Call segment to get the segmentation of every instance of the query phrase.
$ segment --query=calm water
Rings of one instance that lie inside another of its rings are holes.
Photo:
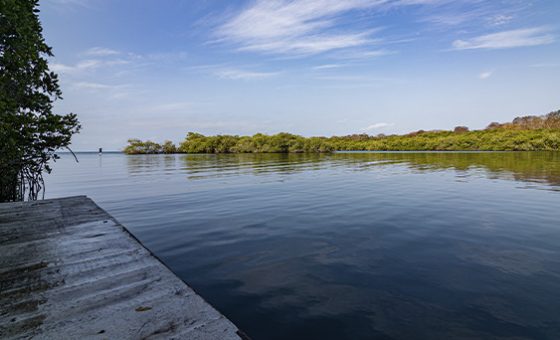
[[[120,154],[79,154],[79,165],[66,155],[56,164],[54,174],[47,178],[47,197],[87,194],[129,228],[138,237],[192,287],[254,339],[350,339],[393,338],[397,339],[502,338],[560,339],[560,153],[347,153],[328,155],[170,155],[128,156]]]

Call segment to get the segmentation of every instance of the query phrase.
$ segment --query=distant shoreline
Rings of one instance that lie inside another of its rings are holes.
[[[358,134],[343,136],[321,137],[308,137],[287,133],[280,133],[272,135],[258,133],[251,136],[225,135],[206,136],[195,132],[189,132],[184,141],[177,146],[168,140],[161,144],[149,140],[129,139],[128,144],[123,151],[127,154],[173,154],[177,153],[194,154],[203,153],[207,154],[228,153],[330,153],[338,151],[556,151],[560,150],[560,110],[540,116],[529,116],[519,117],[508,123],[490,123],[486,129],[471,131],[466,126],[457,126],[452,131],[438,130],[427,131],[421,130],[402,135],[378,135]]]
[[[473,152],[506,151],[560,151],[560,129],[511,130],[507,129],[496,129],[461,132],[447,131],[421,131],[405,135],[378,136],[360,135],[325,137],[304,137],[287,133],[272,135],[257,134],[253,136],[234,136],[228,135],[206,136],[195,133],[188,133],[186,140],[177,147],[169,141],[162,145],[149,141],[129,140],[129,145],[122,151],[126,154],[228,154],[255,153],[322,153],[345,152]]]
[[[534,150],[530,151],[518,150],[340,150],[336,150],[329,153],[333,154],[335,153],[340,154],[363,153],[503,153],[526,152],[560,152],[560,150]],[[228,154],[232,155],[241,153],[184,153],[180,152],[172,153],[132,154],[128,154],[123,151],[103,151],[102,154],[121,154],[129,156],[134,155],[205,155]],[[99,151],[74,151],[74,154],[99,154]],[[57,154],[71,155],[71,153],[67,151],[62,151]],[[267,153],[270,154],[307,154],[305,153]],[[254,154],[263,154],[261,153],[251,153]],[[244,154],[252,154],[250,153],[242,153]]]

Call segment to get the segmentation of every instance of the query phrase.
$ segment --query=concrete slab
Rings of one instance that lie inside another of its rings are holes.
[[[184,282],[174,274],[119,223],[86,196],[73,197],[32,202],[0,203],[0,339],[36,338],[35,339],[236,339],[246,338],[233,323],[223,316],[199,296]]]

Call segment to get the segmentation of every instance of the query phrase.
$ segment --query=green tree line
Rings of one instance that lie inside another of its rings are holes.
[[[164,144],[160,144],[150,141],[143,141],[131,138],[123,151],[128,154],[174,153],[289,153],[330,152],[334,151],[327,138],[321,137],[309,137],[309,138],[287,133],[281,133],[273,135],[257,134],[250,136],[222,135],[212,136],[205,136],[199,133],[189,132],[185,140],[177,147],[171,142],[167,140]]]
[[[177,146],[168,140],[163,144],[135,139],[129,140],[129,145],[123,150],[128,154],[171,153],[319,153],[337,151],[551,151],[560,150],[560,110],[541,116],[527,116],[515,118],[511,123],[491,123],[486,129],[471,131],[466,127],[458,126],[452,131],[418,131],[403,135],[376,135],[359,134],[344,136],[322,137],[307,137],[286,133],[268,135],[259,133],[252,136],[225,135],[207,136],[189,131],[184,141]]]

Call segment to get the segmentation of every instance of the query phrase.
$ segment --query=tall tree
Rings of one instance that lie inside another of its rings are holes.
[[[51,47],[46,44],[42,34],[42,28],[38,16],[38,0],[0,0],[0,201],[13,201],[37,198],[44,185],[42,176],[44,171],[50,173],[49,161],[58,159],[57,150],[70,146],[71,137],[81,129],[76,114],[57,115],[53,113],[53,102],[61,97],[62,93],[59,87],[57,75],[49,70],[47,58],[53,56]]]

